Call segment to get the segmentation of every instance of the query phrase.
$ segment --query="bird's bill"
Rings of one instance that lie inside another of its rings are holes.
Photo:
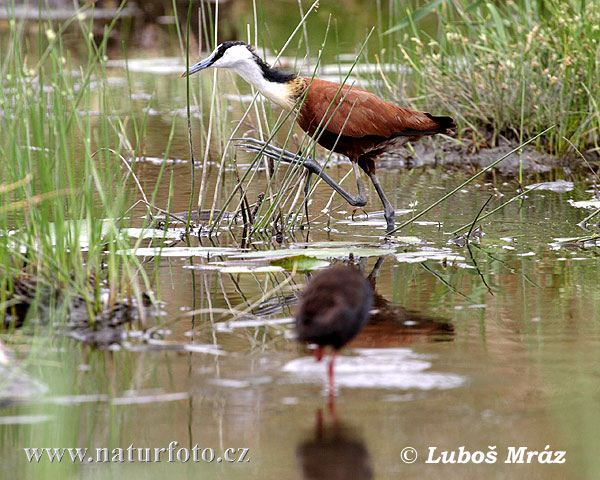
[[[183,73],[180,77],[190,76],[202,70],[207,68],[211,65],[212,59],[212,54],[211,56],[197,63],[191,67],[188,71]]]

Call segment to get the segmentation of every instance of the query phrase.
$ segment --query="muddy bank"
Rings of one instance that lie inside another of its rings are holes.
[[[67,292],[58,287],[30,276],[24,275],[13,282],[13,292],[10,300],[12,304],[3,320],[5,329],[19,328],[30,323],[53,326],[54,331],[82,342],[100,346],[106,346],[121,342],[126,336],[127,329],[132,327],[134,323],[141,322],[146,318],[157,314],[150,296],[144,293],[140,301],[132,296],[115,301],[109,289],[101,287],[96,301],[73,292]],[[61,312],[58,317],[64,315],[65,321],[52,324],[57,312]]]
[[[447,165],[455,167],[481,170],[516,148],[519,144],[513,141],[501,139],[498,146],[489,148],[481,148],[476,151],[471,145],[460,143],[452,139],[438,138],[440,139],[425,139],[413,145],[413,149],[403,148],[389,154],[383,154],[378,163],[379,168],[413,168],[427,166]],[[519,174],[520,165],[522,160],[522,172],[527,174],[548,172],[558,167],[578,168],[583,164],[575,159],[560,159],[538,151],[529,145],[523,148],[521,153],[513,153],[493,168],[503,176],[515,176]]]

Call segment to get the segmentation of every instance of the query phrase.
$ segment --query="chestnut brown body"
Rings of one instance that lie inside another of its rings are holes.
[[[344,85],[318,79],[301,78],[308,89],[305,95],[298,118],[298,125],[308,134],[316,137],[319,144],[328,149],[344,155],[357,164],[368,174],[375,172],[375,159],[386,151],[397,148],[408,141],[414,142],[427,135],[447,134],[457,127],[451,117],[436,117],[424,112],[403,108],[385,101],[374,94],[354,86]]]

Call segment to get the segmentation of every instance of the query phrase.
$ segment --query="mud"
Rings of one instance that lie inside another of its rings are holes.
[[[472,145],[466,144],[462,145],[451,139],[425,139],[413,145],[413,149],[404,148],[392,153],[382,155],[378,162],[378,167],[399,168],[414,168],[426,166],[448,165],[461,168],[470,167],[477,170],[483,169],[519,146],[517,142],[501,139],[498,146],[490,148],[482,148],[475,151]],[[540,152],[528,145],[523,148],[521,155],[517,152],[512,154],[495,166],[494,170],[504,176],[515,176],[519,174],[521,162],[523,173],[527,174],[548,172],[558,167],[565,166],[576,168],[578,164],[575,160],[560,160],[550,155]]]
[[[133,297],[111,302],[109,289],[101,288],[99,296],[100,301],[92,304],[81,295],[64,295],[60,288],[48,284],[31,276],[25,275],[13,282],[12,306],[3,320],[5,328],[20,328],[30,323],[45,325],[49,324],[54,312],[66,310],[66,323],[54,326],[55,331],[83,342],[99,346],[106,346],[121,342],[126,336],[126,327],[146,316],[154,316],[159,312],[153,307],[150,297],[144,293],[141,306],[137,299]],[[93,320],[90,319],[90,307],[93,311]]]

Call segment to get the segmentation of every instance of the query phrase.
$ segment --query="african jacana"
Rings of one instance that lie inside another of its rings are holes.
[[[297,336],[297,341],[312,343],[318,345],[315,354],[318,361],[322,359],[324,348],[330,346],[333,350],[329,366],[329,377],[330,395],[334,390],[334,362],[337,352],[361,331],[366,324],[373,301],[373,291],[369,283],[357,269],[346,265],[340,264],[330,267],[318,273],[309,283],[301,297],[295,313]]]
[[[369,92],[353,86],[284,73],[272,67],[257,55],[252,47],[241,41],[228,41],[219,45],[210,56],[191,67],[183,76],[193,74],[207,68],[220,68],[233,70],[254,87],[264,96],[284,109],[298,111],[297,121],[301,129],[313,137],[323,147],[346,156],[352,163],[357,185],[358,195],[354,197],[344,190],[330,177],[323,172],[319,164],[311,160],[302,161],[299,156],[255,141],[248,145],[252,151],[259,151],[270,157],[292,163],[302,163],[308,170],[307,190],[312,172],[318,174],[352,206],[361,207],[367,204],[367,199],[358,168],[362,168],[370,178],[383,204],[388,233],[394,229],[394,209],[386,196],[376,175],[376,160],[383,153],[400,146],[409,141],[414,142],[425,136],[441,133],[447,134],[456,128],[453,118],[444,116],[433,116],[429,113],[406,109],[389,103]]]

